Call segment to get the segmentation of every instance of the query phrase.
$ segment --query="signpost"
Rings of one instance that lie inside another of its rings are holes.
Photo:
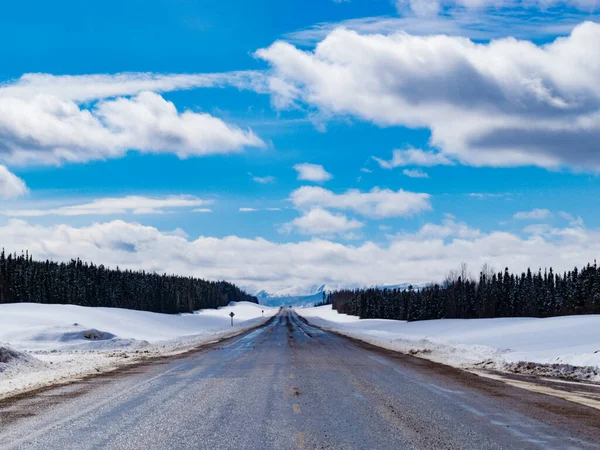
[[[233,317],[236,315],[232,312],[229,313],[231,314],[229,314],[231,318],[231,326],[233,326]]]

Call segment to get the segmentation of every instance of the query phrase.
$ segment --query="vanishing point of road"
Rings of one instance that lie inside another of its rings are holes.
[[[135,365],[123,370],[40,391],[0,402],[0,449],[211,449],[475,449],[600,449],[600,411],[595,409],[550,396],[532,392],[410,356],[380,350],[313,327],[303,322],[290,308],[285,308],[265,326],[237,337],[208,346],[187,355]]]

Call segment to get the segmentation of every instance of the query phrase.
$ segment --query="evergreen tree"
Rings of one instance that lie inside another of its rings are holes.
[[[539,269],[534,275],[530,269],[519,275],[512,274],[507,267],[504,272],[494,273],[485,265],[477,281],[469,279],[464,267],[460,272],[454,271],[447,277],[442,286],[435,284],[416,289],[411,285],[406,290],[394,289],[380,289],[374,288],[336,291],[328,294],[328,302],[339,312],[358,316],[362,318],[378,318],[402,320],[418,320],[448,318],[537,317],[548,317],[573,314],[600,314],[600,271],[595,262],[586,266],[580,271],[576,268],[561,275],[555,274],[551,267],[543,271]]]
[[[223,281],[207,281],[191,277],[150,273],[129,270],[121,271],[118,267],[113,270],[87,263],[78,259],[65,263],[52,262],[47,260],[43,262],[34,261],[32,256],[27,252],[18,255],[6,254],[3,249],[0,255],[0,303],[28,302],[90,306],[116,307],[164,313],[182,313],[207,308],[215,308],[226,305],[230,302],[248,301],[258,303],[256,298],[247,294],[234,285]]]

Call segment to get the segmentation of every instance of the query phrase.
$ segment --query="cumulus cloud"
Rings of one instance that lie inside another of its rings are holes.
[[[457,222],[453,216],[447,215],[441,224],[428,223],[424,225],[415,233],[406,233],[404,232],[388,236],[391,240],[403,240],[407,238],[417,240],[424,241],[432,239],[444,239],[448,238],[471,239],[475,239],[483,235],[478,229],[471,228],[465,222]]]
[[[403,174],[411,178],[429,178],[429,176],[427,173],[420,169],[405,169],[404,171],[403,169]]]
[[[0,198],[7,199],[18,197],[25,194],[28,190],[24,181],[9,171],[7,167],[3,165],[0,165]]]
[[[392,160],[384,160],[377,157],[372,158],[377,161],[381,168],[388,169],[405,166],[422,166],[429,167],[439,165],[453,165],[454,163],[441,153],[437,153],[430,151],[426,151],[418,149],[409,149],[405,150],[393,150]]]
[[[279,99],[279,104],[289,106],[305,105],[319,110],[324,116],[350,115],[384,126],[426,127],[431,130],[430,146],[440,149],[445,157],[476,166],[511,166],[532,165],[550,168],[566,166],[583,170],[600,171],[600,153],[596,150],[600,136],[600,28],[600,24],[588,22],[575,27],[570,35],[545,45],[508,38],[485,43],[476,43],[466,38],[439,35],[423,37],[400,33],[390,35],[362,34],[346,29],[335,29],[311,51],[303,51],[286,42],[278,42],[255,53],[273,67],[271,77],[286,85],[289,96]]]
[[[234,74],[182,75],[119,74],[79,76],[26,75],[14,82],[0,85],[0,158],[16,164],[59,164],[63,162],[83,162],[94,160],[121,157],[129,150],[152,153],[173,153],[182,158],[240,151],[245,147],[264,147],[264,142],[250,130],[244,130],[209,114],[190,110],[178,111],[174,104],[164,99],[158,92],[225,85],[236,85],[260,91],[259,83],[253,83],[251,75]]]
[[[361,228],[365,224],[353,219],[348,219],[344,214],[334,214],[321,208],[313,208],[301,217],[297,218],[283,226],[280,231],[285,232],[290,232],[295,230],[302,234],[332,235],[347,232]]]
[[[575,226],[558,229],[547,235],[530,235],[524,238],[511,233],[495,231],[485,233],[454,223],[428,224],[415,233],[396,236],[385,244],[366,242],[359,245],[349,245],[316,238],[296,243],[276,243],[260,238],[248,239],[232,236],[221,238],[203,237],[190,241],[183,232],[162,232],[152,227],[118,220],[84,227],[32,225],[20,219],[13,219],[0,228],[0,239],[8,252],[28,249],[35,258],[67,261],[76,257],[115,267],[192,275],[212,279],[226,279],[255,291],[262,289],[273,291],[291,286],[308,286],[324,282],[334,287],[408,282],[418,284],[441,280],[462,261],[476,270],[485,263],[498,268],[508,267],[515,272],[547,265],[560,272],[595,259],[600,252],[600,232]]]
[[[368,192],[363,192],[354,189],[338,194],[324,188],[313,186],[304,186],[292,192],[290,198],[295,207],[302,210],[308,210],[314,208],[327,208],[352,211],[371,218],[406,217],[431,209],[430,194],[409,192],[401,189],[397,191],[386,189],[374,188]]]
[[[550,210],[546,209],[541,209],[537,208],[530,211],[526,211],[518,212],[514,214],[513,218],[519,220],[536,220],[545,219],[551,216]]]
[[[523,231],[528,234],[541,235],[547,235],[552,232],[552,228],[553,229],[550,225],[546,224],[532,224],[534,225],[529,225],[524,228]]]
[[[329,180],[334,177],[325,170],[323,166],[321,165],[306,163],[301,164],[296,164],[294,167],[298,174],[298,180],[303,180],[317,182],[324,182]]]
[[[95,199],[88,203],[78,204],[56,208],[7,210],[3,214],[14,217],[36,217],[53,215],[60,216],[105,215],[121,215],[129,213],[134,214],[160,214],[176,208],[188,208],[212,204],[213,200],[204,200],[188,195],[179,195],[177,196],[155,197],[133,196],[129,196],[114,198],[105,198]],[[192,210],[195,212],[210,212],[210,209],[202,208]]]

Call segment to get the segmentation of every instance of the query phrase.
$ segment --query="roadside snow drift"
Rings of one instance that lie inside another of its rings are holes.
[[[45,366],[45,364],[37,359],[26,353],[17,351],[9,347],[4,346],[0,346],[0,377],[4,374],[13,374],[21,372],[24,368],[41,368]]]
[[[240,301],[216,310],[203,310],[190,314],[171,315],[115,308],[95,308],[70,305],[53,305],[26,303],[0,304],[0,397],[17,392],[92,373],[109,370],[121,364],[153,356],[158,356],[186,351],[196,346],[234,335],[261,324],[277,313],[278,309]],[[235,315],[233,328],[229,315],[232,311]]]
[[[572,316],[549,318],[446,319],[410,322],[379,319],[363,319],[338,313],[329,306],[312,308],[297,308],[296,312],[313,324],[385,348],[422,357],[460,368],[483,368],[534,373],[600,381],[600,315]]]

